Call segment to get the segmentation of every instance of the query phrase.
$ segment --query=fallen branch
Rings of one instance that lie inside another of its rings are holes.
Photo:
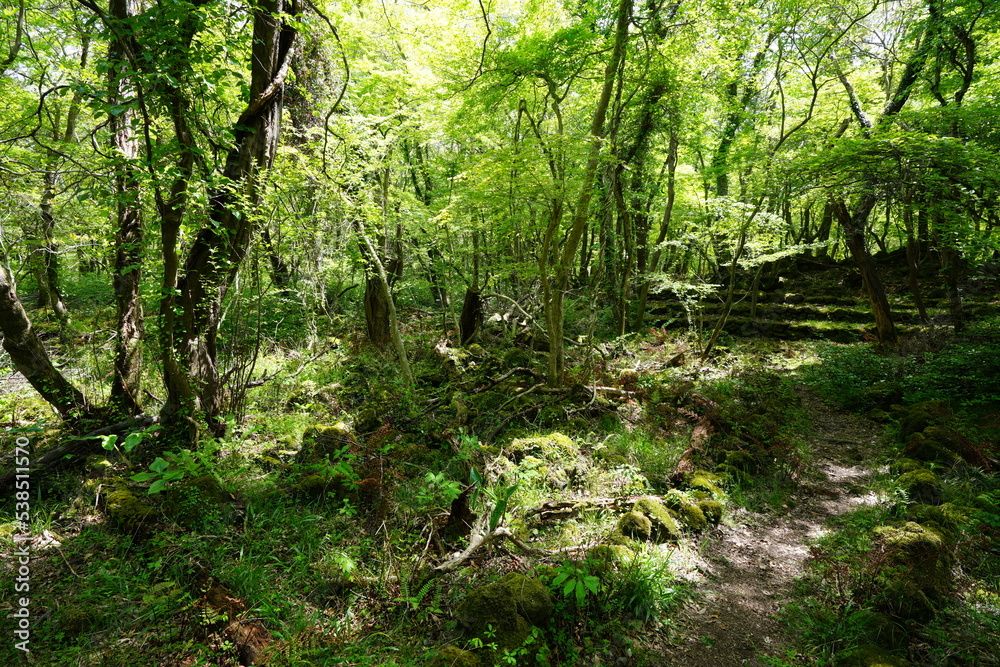
[[[158,417],[151,416],[147,417],[141,417],[121,422],[97,429],[81,436],[73,436],[64,441],[62,445],[48,451],[37,459],[29,467],[30,473],[34,474],[55,464],[65,456],[74,453],[85,444],[94,444],[92,439],[98,436],[116,433],[122,433],[127,430],[144,429],[158,422]],[[16,473],[12,470],[0,477],[0,489],[5,488],[14,481]]]
[[[246,389],[259,387],[276,378],[280,375],[288,379],[295,378],[300,374],[313,362],[330,351],[336,348],[340,344],[331,344],[317,352],[303,362],[297,370],[290,374],[286,374],[283,370],[279,370],[267,375],[261,377],[255,380],[249,381],[244,385]]]
[[[538,556],[551,555],[553,552],[532,547],[526,544],[519,539],[508,529],[504,527],[498,527],[489,533],[478,531],[474,533],[468,547],[463,551],[455,554],[443,563],[433,568],[435,572],[447,573],[456,569],[469,559],[480,549],[491,544],[504,541],[512,542],[522,552]]]

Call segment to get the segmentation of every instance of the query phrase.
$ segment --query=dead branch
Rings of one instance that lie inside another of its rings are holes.
[[[92,439],[98,436],[116,433],[120,434],[127,430],[144,429],[158,422],[158,416],[147,416],[121,422],[97,429],[81,436],[74,436],[64,441],[62,445],[48,451],[37,459],[29,467],[32,474],[37,473],[50,467],[66,456],[74,453],[86,444],[92,444]],[[0,477],[0,489],[4,489],[15,480],[15,471],[11,470]]]

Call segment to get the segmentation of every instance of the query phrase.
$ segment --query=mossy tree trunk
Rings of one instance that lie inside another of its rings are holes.
[[[74,419],[91,414],[91,407],[85,396],[55,368],[35,331],[16,293],[15,287],[6,267],[0,265],[0,331],[3,335],[3,347],[9,354],[16,368],[39,394],[65,419]]]

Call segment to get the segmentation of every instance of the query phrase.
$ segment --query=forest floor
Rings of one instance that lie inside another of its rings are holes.
[[[721,667],[762,664],[761,655],[795,659],[791,639],[784,634],[780,613],[789,600],[796,580],[803,575],[810,553],[809,543],[827,532],[827,521],[864,505],[879,502],[875,494],[866,488],[866,481],[871,475],[876,443],[883,430],[880,425],[827,404],[801,386],[797,390],[814,427],[808,440],[811,459],[803,478],[784,504],[787,511],[779,514],[763,514],[744,510],[736,511],[727,525],[720,525],[702,545],[698,570],[703,576],[697,587],[699,594],[678,618],[682,639],[675,644],[662,647],[662,664],[692,667]]]

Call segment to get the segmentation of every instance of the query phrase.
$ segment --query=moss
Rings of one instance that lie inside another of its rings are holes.
[[[924,466],[921,462],[911,458],[900,458],[892,463],[891,468],[896,474],[900,474],[920,469]]]
[[[432,658],[426,665],[428,667],[480,667],[482,663],[475,653],[463,650],[453,645],[449,644],[437,650],[435,654]]]
[[[720,523],[723,513],[723,505],[717,501],[711,500],[702,500],[697,503],[697,505],[701,510],[707,521],[713,525],[717,525]]]
[[[295,464],[315,464],[327,459],[334,462],[342,459],[344,453],[358,446],[358,441],[345,424],[341,422],[333,425],[320,425],[307,428],[303,434],[301,447],[295,458]]]
[[[312,498],[320,498],[328,496],[339,498],[346,496],[350,488],[350,483],[345,475],[338,473],[332,474],[314,474],[306,476],[291,486],[294,493]]]
[[[901,434],[904,440],[914,433],[922,432],[929,426],[937,425],[948,421],[952,415],[948,402],[944,400],[936,400],[934,401],[926,401],[914,404],[906,408],[900,419]]]
[[[650,540],[652,537],[652,522],[646,515],[638,511],[630,511],[622,516],[619,520],[616,528],[616,532],[625,537],[641,540]]]
[[[506,448],[508,454],[516,463],[528,456],[533,456],[548,462],[575,462],[580,452],[579,447],[567,436],[557,431],[549,434],[513,440]]]
[[[650,538],[659,541],[678,541],[681,537],[681,532],[675,515],[657,500],[650,498],[642,498],[635,503],[630,514],[639,513],[648,519],[651,527]]]
[[[908,667],[910,663],[904,659],[898,657],[875,645],[867,644],[859,647],[837,658],[836,663],[837,667]]]
[[[907,518],[914,522],[927,525],[930,521],[948,531],[956,531],[968,518],[970,508],[963,508],[952,503],[944,503],[939,506],[920,504],[910,506],[907,511]]]
[[[886,614],[869,609],[863,609],[856,612],[855,618],[858,624],[863,630],[866,636],[872,639],[873,643],[881,647],[893,650],[904,649],[908,642],[908,638],[905,627],[901,624],[894,621]]]
[[[510,573],[501,579],[498,583],[505,587],[515,602],[517,612],[533,625],[541,626],[546,623],[551,615],[553,603],[548,590],[537,578],[531,578],[519,573]]]
[[[726,465],[731,466],[742,472],[751,473],[756,471],[758,466],[757,461],[749,454],[743,451],[735,450],[727,450],[722,453],[722,462]]]
[[[917,469],[903,474],[896,480],[896,484],[906,493],[911,502],[933,505],[941,505],[943,493],[941,481],[934,473],[926,469]]]
[[[883,526],[875,528],[873,532],[883,544],[887,554],[886,566],[879,576],[877,582],[881,588],[881,606],[892,615],[906,619],[926,620],[934,615],[933,602],[943,599],[952,588],[952,564],[948,536],[940,527],[930,521],[924,525],[908,521],[902,526]]]
[[[587,560],[591,565],[595,573],[599,576],[608,575],[620,566],[630,561],[634,556],[635,552],[625,546],[614,544],[603,544],[595,547],[590,550],[587,555]]]
[[[93,472],[98,477],[106,475],[113,469],[113,465],[106,456],[98,454],[91,455],[86,458],[86,465],[87,469]]]
[[[710,494],[715,499],[721,498],[725,495],[721,487],[722,477],[718,474],[702,470],[691,472],[687,477],[687,485],[692,489],[700,490]]]
[[[60,620],[60,624],[62,629],[67,636],[73,636],[77,635],[91,627],[95,619],[95,611],[93,608],[85,609],[81,607],[73,606],[68,606],[61,609]]]
[[[903,399],[904,389],[901,383],[894,381],[882,380],[862,389],[861,393],[861,397],[865,404],[878,408],[885,409],[893,404],[897,404]]]
[[[117,527],[129,531],[135,531],[148,525],[151,521],[155,511],[151,504],[141,499],[130,489],[123,487],[117,487],[105,497],[105,508],[108,516]]]
[[[512,651],[522,646],[531,633],[531,623],[544,624],[552,612],[552,602],[548,591],[541,582],[518,573],[511,573],[500,580],[477,588],[470,592],[455,610],[454,617],[469,634],[487,643],[495,643],[498,651]],[[492,662],[493,651],[485,651],[484,655]]]

